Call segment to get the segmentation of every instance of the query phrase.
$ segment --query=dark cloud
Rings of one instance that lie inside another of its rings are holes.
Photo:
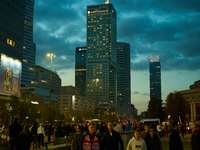
[[[140,94],[140,92],[136,91],[135,91],[131,94]]]
[[[153,55],[160,55],[162,71],[177,70],[196,70],[200,68],[200,62],[199,64],[200,55],[199,51],[200,43],[199,41],[200,37],[200,6],[200,1],[194,0],[189,1],[175,0],[167,0],[163,1],[159,0],[138,0],[134,1],[126,0],[119,0],[117,1],[112,1],[117,13],[118,18],[117,23],[117,29],[118,41],[129,42],[131,46],[131,66],[132,70],[147,71],[149,67],[149,63],[148,56]],[[92,5],[101,4],[105,2],[101,0],[90,0],[86,2],[78,0],[70,1],[56,0],[50,0],[46,1],[35,1],[34,24],[34,42],[36,43],[37,51],[37,64],[48,66],[49,59],[45,57],[47,52],[52,52],[57,56],[54,60],[54,66],[59,70],[73,68],[75,59],[75,48],[79,46],[86,46],[86,13],[87,5]]]
[[[149,96],[151,94],[145,93],[141,94],[144,96]]]

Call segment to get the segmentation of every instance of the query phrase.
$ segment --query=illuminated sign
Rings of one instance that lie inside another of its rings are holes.
[[[1,58],[0,61],[0,94],[13,95],[18,96],[19,98],[20,94],[21,76],[21,71],[22,63],[18,60],[8,57],[5,55],[1,55],[0,58]]]
[[[160,61],[159,56],[149,56],[149,62],[159,62]]]
[[[34,104],[38,105],[40,103],[36,101],[31,101],[32,104]]]
[[[86,51],[88,49],[86,48],[79,48],[79,51]]]
[[[7,44],[8,44],[14,47],[15,46],[15,42],[8,38],[7,39]]]

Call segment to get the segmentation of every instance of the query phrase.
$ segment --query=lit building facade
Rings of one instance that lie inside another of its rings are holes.
[[[77,88],[70,86],[63,86],[61,89],[61,93],[59,95],[59,107],[60,111],[64,114],[68,112],[67,111],[71,109],[75,110],[82,111],[85,109],[88,111],[93,113],[96,105],[96,102],[93,100],[85,97],[78,94],[79,93],[78,88]]]
[[[1,0],[0,3],[0,53],[12,58],[20,60],[22,63],[23,57],[23,51],[24,33],[24,27],[25,7],[25,0],[17,1],[8,0],[4,1]]]
[[[105,107],[109,106],[109,103],[116,103],[116,94],[117,90],[116,79],[117,55],[116,42],[116,12],[112,4],[108,4],[96,5],[87,6],[87,46],[86,69],[87,69],[86,76],[86,97],[96,100],[101,108],[105,108]]]
[[[190,87],[190,89],[181,91],[178,91],[185,99],[189,104],[190,110],[190,121],[195,121],[200,120],[200,80],[197,81],[193,83]]]
[[[118,105],[127,104],[131,104],[131,96],[130,98],[131,93],[131,89],[130,82],[131,84],[130,69],[130,44],[128,43],[121,42],[117,42],[117,103]]]
[[[155,98],[157,98],[159,101],[161,98],[161,71],[160,60],[159,56],[149,56],[149,64],[150,80],[150,99]]]
[[[86,96],[86,52],[87,48],[85,47],[77,47],[76,49],[75,64],[75,87],[79,88],[80,89],[80,93],[82,96]]]
[[[26,0],[25,3],[25,11],[24,28],[24,39],[23,52],[23,56],[22,73],[22,77],[21,86],[23,87],[36,86],[37,88],[37,81],[35,65],[36,46],[33,42],[33,23],[34,5],[34,1],[32,0]]]

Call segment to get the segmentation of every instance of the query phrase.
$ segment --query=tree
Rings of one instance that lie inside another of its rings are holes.
[[[182,121],[185,121],[186,117],[186,115],[189,111],[188,103],[181,94],[175,91],[174,93],[169,93],[167,97],[165,106],[166,112],[167,115],[171,115],[172,122],[173,121],[179,121],[179,116],[180,116]]]
[[[5,103],[6,102],[0,101],[0,119],[3,124],[8,125],[9,121],[9,116],[8,109]]]
[[[150,102],[149,100],[148,108],[147,112],[148,118],[160,118],[161,122],[165,120],[165,114],[163,106],[162,100],[157,100],[157,98],[151,98]]]
[[[43,121],[47,121],[52,123],[53,122],[56,120],[64,120],[64,116],[58,108],[58,103],[54,103],[56,104],[46,104],[44,108],[41,112],[41,118]]]

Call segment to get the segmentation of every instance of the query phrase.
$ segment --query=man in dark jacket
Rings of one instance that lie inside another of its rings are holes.
[[[177,131],[179,128],[178,124],[176,123],[178,122],[173,122],[172,125],[173,130],[172,128],[171,131],[169,138],[169,150],[183,150],[183,146],[182,143],[180,135],[179,137],[179,132]]]
[[[21,131],[22,131],[22,127],[21,126],[18,122],[18,118],[14,118],[14,120],[13,118],[14,122],[11,126],[10,124],[9,131],[10,145],[10,149],[13,150],[14,150],[14,147],[16,147],[16,150],[19,150],[18,139],[18,137]]]
[[[200,124],[196,123],[195,122],[192,126],[192,133],[193,131],[191,146],[192,146],[192,150],[200,150]]]
[[[109,122],[107,126],[108,130],[104,135],[103,138],[103,147],[107,149],[105,150],[119,150],[119,143],[120,141],[121,150],[124,150],[124,145],[121,137],[119,133],[113,130],[114,126],[112,122]]]

